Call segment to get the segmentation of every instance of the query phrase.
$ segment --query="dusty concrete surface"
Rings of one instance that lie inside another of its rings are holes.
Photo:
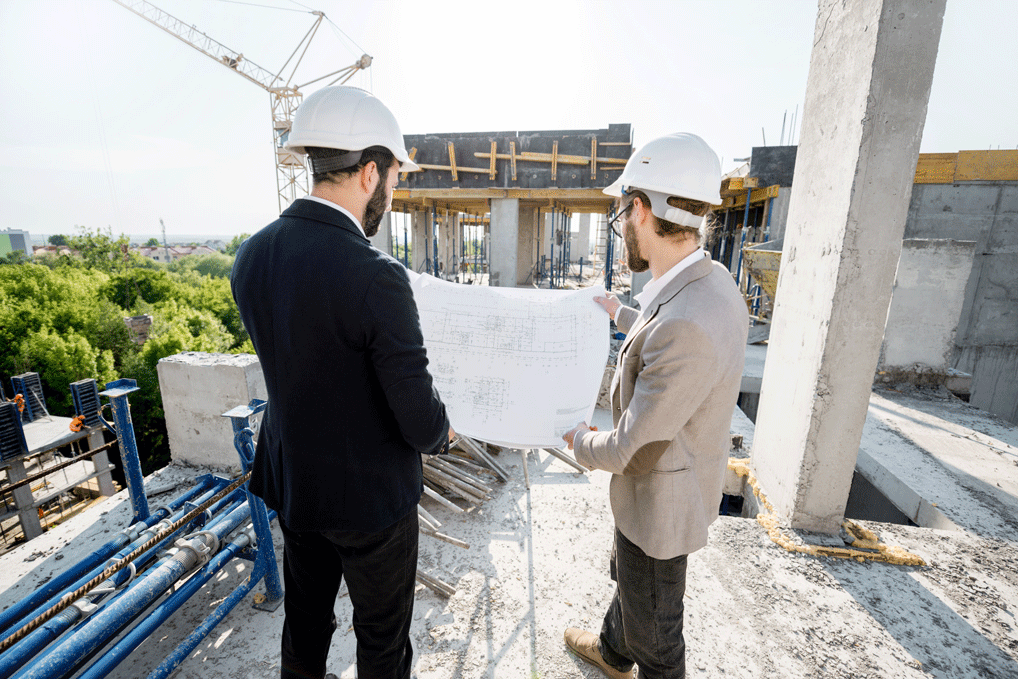
[[[686,603],[688,676],[716,678],[826,677],[1007,678],[1018,676],[1018,575],[1015,531],[984,534],[985,521],[973,521],[959,532],[865,522],[885,543],[897,545],[924,558],[927,566],[913,567],[798,555],[780,548],[753,519],[722,517],[712,526],[709,545],[690,558]],[[513,475],[483,507],[458,516],[427,500],[426,508],[443,523],[442,531],[471,543],[469,551],[422,536],[420,568],[457,586],[457,594],[447,601],[419,585],[412,633],[418,652],[417,671],[419,678],[601,678],[601,674],[569,653],[561,639],[567,625],[597,630],[613,588],[607,572],[612,526],[607,500],[607,473],[580,474],[546,453],[528,456],[531,489],[524,487],[520,453],[502,453],[500,460]],[[122,493],[0,559],[0,603],[4,608],[127,524],[130,504]],[[284,614],[253,610],[248,600],[237,607],[183,663],[174,677],[258,679],[278,676],[278,642]],[[120,679],[144,676],[250,572],[247,562],[236,562],[211,582],[111,675]],[[349,598],[342,592],[335,607],[340,624],[330,653],[329,669],[348,679],[354,676],[354,646]],[[153,505],[179,494],[201,470],[173,466],[146,480],[151,489],[180,482],[180,488],[152,499]],[[894,394],[914,411],[945,412],[934,403]],[[955,419],[972,424],[985,415],[952,404]],[[1018,466],[1009,462],[1000,469],[1008,483],[1018,478]],[[1002,422],[997,441],[1008,442],[1017,430]],[[951,431],[952,423],[929,421],[923,429]],[[738,417],[735,428],[752,437],[751,423]],[[820,541],[818,536],[788,532],[794,541]],[[608,427],[606,411],[598,411],[595,424]],[[967,512],[993,511],[974,504]],[[281,560],[281,541],[277,534],[276,553]]]

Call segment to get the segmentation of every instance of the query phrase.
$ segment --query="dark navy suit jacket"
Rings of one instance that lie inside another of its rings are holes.
[[[432,384],[417,309],[403,265],[373,247],[347,215],[314,201],[298,199],[274,222],[246,240],[237,255],[231,278],[233,295],[260,360],[268,392],[268,405],[260,428],[250,488],[294,531],[325,530],[379,531],[414,510],[423,489],[420,453],[433,454],[446,449],[449,424],[444,406]]]

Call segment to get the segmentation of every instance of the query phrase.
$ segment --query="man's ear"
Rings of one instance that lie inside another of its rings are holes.
[[[633,199],[633,219],[641,224],[646,218],[649,208],[641,197],[638,196]]]
[[[359,172],[359,179],[361,187],[365,192],[370,193],[374,192],[375,183],[379,175],[377,165],[373,160],[364,165]]]

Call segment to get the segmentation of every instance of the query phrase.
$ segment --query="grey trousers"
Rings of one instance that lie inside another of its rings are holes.
[[[682,632],[683,620],[683,602],[687,561],[686,555],[664,560],[650,558],[617,529],[610,564],[612,580],[616,582],[616,590],[604,619],[599,639],[600,650],[605,662],[624,673],[638,663],[640,679],[681,679],[685,677],[685,646]]]

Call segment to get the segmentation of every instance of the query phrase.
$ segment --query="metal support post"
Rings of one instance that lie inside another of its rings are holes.
[[[117,435],[134,515],[131,523],[147,519],[150,515],[147,497],[145,493],[139,455],[127,395],[138,390],[136,381],[132,379],[121,379],[106,384],[106,390],[99,394],[108,398],[112,407]]]
[[[609,293],[612,289],[612,278],[614,258],[614,234],[611,228],[607,226],[606,233],[605,267],[605,288]],[[615,207],[613,205],[608,214],[608,223],[615,215]]]
[[[251,511],[257,545],[251,581],[255,583],[264,576],[266,591],[264,602],[254,604],[255,609],[275,611],[283,601],[283,590],[278,571],[269,521],[263,500],[250,492],[249,482],[244,485]],[[251,470],[255,455],[254,433],[250,423],[251,417],[264,411],[267,404],[266,400],[252,399],[247,406],[239,406],[222,415],[230,419],[234,434],[234,444],[240,458],[244,474]]]
[[[738,285],[741,278],[741,267],[743,256],[743,248],[745,243],[748,221],[748,216],[752,191],[752,188],[747,188],[746,204],[744,212],[744,217],[742,229],[741,240],[738,251],[738,261],[735,279]],[[741,291],[741,283],[739,286]]]

